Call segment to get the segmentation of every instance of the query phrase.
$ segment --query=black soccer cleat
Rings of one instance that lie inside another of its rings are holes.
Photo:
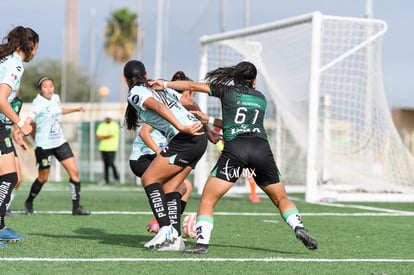
[[[72,215],[82,215],[80,216],[86,215],[90,215],[91,213],[91,212],[85,209],[81,206],[80,206],[77,208],[72,209]]]
[[[207,254],[208,252],[208,245],[206,244],[196,244],[194,247],[182,250],[181,253],[190,254]]]
[[[309,234],[303,227],[296,227],[295,230],[295,234],[297,239],[301,241],[305,246],[307,248],[310,250],[316,250],[318,246],[317,240],[315,239],[311,236]]]
[[[34,214],[33,205],[33,201],[30,201],[26,200],[24,204],[25,208],[25,214],[28,215],[32,215]]]

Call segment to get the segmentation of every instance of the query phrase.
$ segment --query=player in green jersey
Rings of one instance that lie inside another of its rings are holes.
[[[295,233],[296,237],[309,249],[313,250],[317,248],[317,242],[304,228],[300,214],[294,203],[287,196],[284,185],[281,181],[280,174],[268,141],[263,122],[267,103],[265,96],[259,91],[255,89],[257,72],[256,66],[249,62],[243,61],[234,66],[219,68],[208,72],[205,79],[207,83],[200,83],[185,81],[168,82],[160,80],[148,82],[151,87],[158,90],[168,88],[179,90],[190,90],[207,93],[220,99],[222,107],[222,120],[211,118],[200,112],[195,113],[203,123],[209,123],[223,130],[224,147],[221,155],[213,169],[204,187],[197,215],[196,229],[197,233],[197,243],[195,247],[182,251],[186,253],[203,254],[207,253],[214,221],[214,208],[218,202],[233,185],[243,173],[251,173],[259,187],[264,191],[279,210],[280,214]]]

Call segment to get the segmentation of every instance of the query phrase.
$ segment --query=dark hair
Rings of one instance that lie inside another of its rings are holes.
[[[135,60],[130,60],[125,64],[123,72],[125,78],[130,91],[134,86],[141,85],[147,85],[146,72],[145,65],[141,61]],[[128,102],[127,108],[126,108],[124,116],[124,124],[128,130],[134,130],[138,127],[139,123],[139,117],[137,112],[133,106]]]
[[[42,76],[36,83],[36,85],[39,90],[41,89],[41,84],[42,86],[43,81],[48,80],[52,81],[53,82],[54,82],[53,79],[47,76]]]
[[[194,81],[187,76],[185,74],[183,71],[177,71],[173,76],[171,79],[171,81],[181,81],[179,80],[186,81]],[[181,93],[185,92],[182,90],[178,90],[176,89],[177,92]],[[194,93],[192,92],[194,91],[190,91],[190,94]]]
[[[248,86],[253,88],[253,82],[256,78],[257,74],[257,70],[255,66],[251,62],[243,61],[234,66],[228,67],[220,67],[207,73],[205,79],[207,83],[214,85],[228,85],[232,80],[234,84],[240,84]]]
[[[39,37],[37,33],[30,28],[21,26],[17,26],[9,32],[7,36],[3,38],[2,44],[0,44],[0,60],[7,56],[11,54],[18,49],[19,49],[24,53],[26,57],[31,57],[33,50],[39,42]]]
[[[146,73],[145,65],[140,61],[136,60],[130,60],[125,64],[123,72],[124,76],[126,79],[129,89],[131,89],[135,86],[140,85],[145,85],[147,84]]]
[[[184,80],[188,81],[192,81],[193,80],[188,77],[188,75],[187,77],[183,71],[177,71],[173,76],[171,79],[171,81]]]

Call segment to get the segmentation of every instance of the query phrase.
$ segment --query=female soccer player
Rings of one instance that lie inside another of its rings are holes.
[[[73,112],[85,112],[84,107],[72,108],[63,108],[60,104],[60,97],[54,93],[54,81],[50,78],[46,76],[39,79],[37,83],[39,93],[33,101],[32,106],[25,121],[26,126],[34,122],[36,126],[35,133],[35,151],[36,163],[38,170],[38,176],[33,182],[27,198],[24,203],[25,207],[25,211],[27,215],[33,215],[34,211],[33,206],[33,201],[40,192],[43,186],[48,180],[52,157],[55,156],[65,169],[69,176],[69,183],[72,200],[72,215],[88,215],[91,213],[80,205],[80,198],[81,184],[76,160],[72,151],[68,143],[63,134],[61,126],[61,116]]]
[[[24,121],[15,113],[10,104],[19,89],[24,70],[23,62],[30,62],[36,54],[39,43],[39,35],[30,28],[19,26],[11,30],[3,40],[6,43],[0,44],[0,153],[0,189],[0,247],[6,246],[2,241],[11,242],[24,240],[24,236],[17,233],[10,228],[6,227],[5,221],[6,207],[9,201],[13,189],[17,182],[17,171],[14,153],[14,145],[6,129],[6,124],[10,121],[18,127],[23,135],[28,135],[32,130],[31,125],[24,125]]]
[[[200,131],[203,126],[180,102],[178,93],[170,88],[156,93],[146,85],[148,76],[144,64],[136,60],[130,60],[124,67],[124,76],[130,90],[127,97],[128,105],[125,114],[125,124],[128,130],[135,130],[140,120],[158,130],[166,137],[168,146],[163,148],[162,152],[155,157],[142,176],[141,182],[149,199],[150,206],[160,226],[160,230],[155,237],[143,246],[149,249],[168,250],[168,246],[172,246],[182,242],[180,225],[181,207],[179,202],[181,198],[178,188],[194,167],[205,151],[207,144],[206,135]],[[173,247],[170,250],[177,250]]]
[[[22,134],[27,135],[32,131],[31,125],[24,125],[24,121],[20,119],[11,107],[10,103],[14,98],[19,88],[24,69],[23,62],[30,62],[36,54],[39,42],[39,37],[37,33],[30,28],[19,26],[11,30],[3,40],[6,43],[0,44],[0,151],[0,243],[0,247],[6,246],[2,241],[11,242],[24,240],[24,236],[17,233],[5,225],[6,206],[9,202],[12,191],[16,184],[18,179],[14,151],[14,145],[6,129],[6,125],[10,121],[17,126]]]
[[[205,185],[198,210],[196,227],[197,235],[197,242],[196,247],[182,251],[187,253],[204,254],[208,253],[208,247],[213,227],[213,210],[217,203],[232,186],[241,175],[236,172],[245,169],[251,172],[258,185],[268,196],[279,211],[285,221],[294,231],[297,238],[309,249],[313,250],[317,248],[317,242],[304,228],[299,212],[294,204],[287,196],[284,185],[280,181],[280,175],[271,150],[263,124],[266,107],[266,100],[263,94],[255,89],[257,70],[252,63],[243,61],[232,67],[222,67],[207,73],[206,78],[207,83],[199,83],[184,81],[167,82],[159,80],[148,83],[155,89],[160,89],[166,87],[181,90],[190,90],[204,92],[221,99],[222,106],[223,120],[211,118],[199,112],[197,114],[202,122],[212,124],[223,129],[223,137],[225,141],[224,148]]]

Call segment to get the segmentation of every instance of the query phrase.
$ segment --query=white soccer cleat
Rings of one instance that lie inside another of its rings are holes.
[[[181,236],[176,239],[177,240],[171,241],[165,241],[159,248],[155,248],[154,251],[183,251],[185,248],[185,244]]]
[[[178,239],[178,233],[171,224],[168,226],[162,226],[159,231],[154,237],[153,239],[152,239],[143,246],[146,248],[151,249],[155,249],[160,248],[163,243],[166,242],[172,242]]]

